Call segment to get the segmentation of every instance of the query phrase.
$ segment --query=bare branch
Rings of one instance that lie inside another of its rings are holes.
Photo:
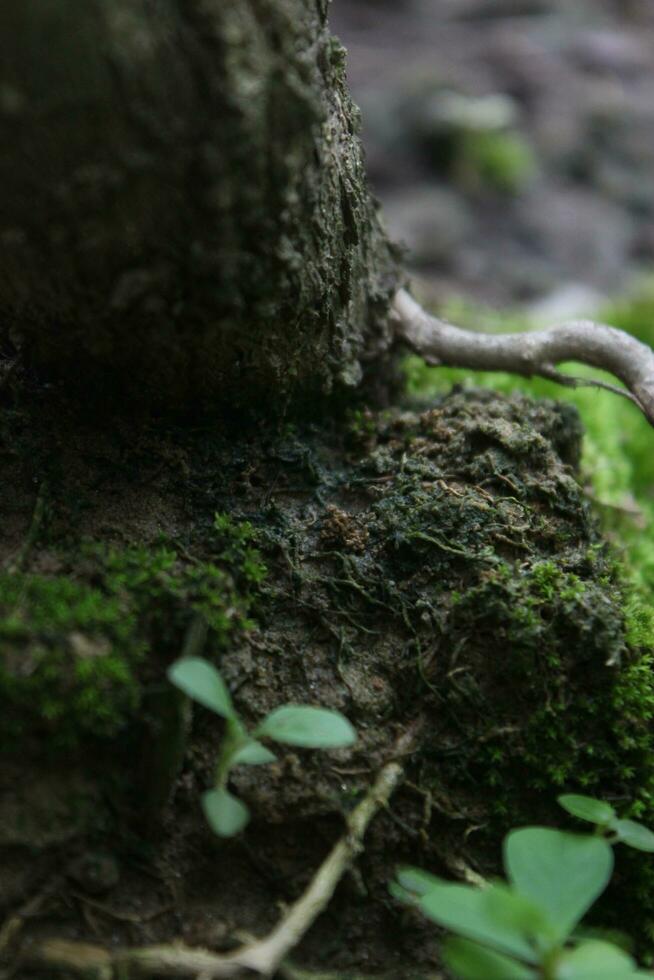
[[[520,334],[483,334],[460,328],[425,312],[406,290],[402,289],[396,293],[393,305],[397,323],[397,335],[430,364],[490,371],[505,371],[528,377],[541,376],[568,386],[588,385],[605,388],[630,399],[638,406],[650,423],[654,427],[654,350],[623,331],[613,327],[587,320],[570,321],[553,327]],[[626,385],[626,391],[599,380],[572,378],[557,371],[555,365],[569,361],[575,361],[596,367],[613,374]]]
[[[290,907],[276,927],[265,938],[245,945],[230,954],[220,955],[206,950],[180,945],[156,946],[110,952],[101,947],[64,940],[44,941],[36,951],[36,959],[52,968],[60,968],[72,972],[88,972],[92,968],[105,979],[120,975],[121,967],[146,976],[207,978],[241,977],[254,974],[264,977],[272,976],[290,951],[295,947],[328,904],[341,877],[363,848],[363,837],[372,818],[386,803],[403,778],[402,757],[412,751],[421,722],[417,720],[400,737],[394,747],[392,760],[382,768],[370,789],[348,818],[347,830],[318,869],[302,896]]]

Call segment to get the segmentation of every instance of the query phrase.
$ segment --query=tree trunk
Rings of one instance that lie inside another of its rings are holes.
[[[356,110],[345,87],[344,49],[327,31],[325,0],[46,0],[6,0],[0,10],[0,240],[0,320],[4,338],[20,346],[25,358],[43,377],[112,401],[126,395],[161,409],[221,404],[235,408],[260,401],[285,406],[289,399],[359,384],[366,363],[382,357],[391,342],[386,313],[398,272],[365,184]]]

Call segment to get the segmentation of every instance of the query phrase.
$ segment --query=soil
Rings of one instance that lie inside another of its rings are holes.
[[[210,424],[186,431],[154,427],[137,438],[96,433],[92,442],[53,421],[69,448],[65,466],[41,444],[23,456],[15,507],[24,535],[30,527],[35,469],[48,486],[44,516],[14,578],[22,588],[21,605],[2,602],[4,715],[0,805],[0,902],[10,931],[3,950],[6,976],[47,979],[57,971],[37,961],[41,941],[59,937],[113,948],[179,940],[218,951],[231,949],[244,933],[263,935],[301,890],[343,831],[344,819],[390,756],[396,737],[419,719],[420,737],[405,764],[404,784],[369,829],[365,850],[293,957],[314,976],[343,978],[370,975],[417,979],[438,976],[437,931],[390,897],[388,888],[398,864],[413,863],[445,876],[496,873],[501,835],[518,821],[557,820],[554,796],[583,766],[589,790],[623,800],[649,791],[643,775],[652,738],[636,711],[643,691],[626,689],[643,653],[629,646],[621,588],[575,477],[581,430],[574,409],[479,391],[455,392],[437,403],[379,412],[359,411],[334,426],[222,433]],[[165,668],[180,654],[188,627],[199,614],[210,625],[204,655],[218,664],[245,723],[251,726],[282,702],[316,704],[342,711],[358,729],[356,746],[325,753],[286,749],[269,767],[236,767],[229,787],[254,814],[247,831],[231,842],[213,836],[198,803],[212,776],[223,722],[198,706],[191,717],[165,680]],[[109,665],[116,656],[138,681],[134,693],[125,673],[79,674],[79,662]],[[54,602],[64,587],[71,600],[46,627],[39,625],[39,603]],[[616,904],[644,871],[624,865]],[[16,447],[21,426],[4,435]]]

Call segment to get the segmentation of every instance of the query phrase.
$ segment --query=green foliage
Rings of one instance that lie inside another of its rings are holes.
[[[229,693],[223,679],[214,667],[202,658],[189,658],[178,660],[169,670],[168,674],[170,681],[188,696],[212,711],[227,719],[236,717]]]
[[[619,819],[614,808],[608,804],[591,797],[573,794],[565,794],[558,797],[559,804],[570,813],[580,819],[595,824],[598,830],[609,835],[613,843],[622,842],[637,850],[649,852],[654,852],[654,833],[641,823],[628,819]]]
[[[309,706],[286,705],[272,711],[257,729],[257,734],[285,744],[311,748],[332,748],[352,744],[355,737],[351,725],[344,717],[333,711]]]
[[[510,832],[504,843],[504,863],[508,879],[516,893],[527,898],[544,911],[546,918],[553,927],[555,941],[563,943],[589,908],[604,890],[610,879],[613,867],[613,856],[611,848],[603,838],[563,833],[549,828],[528,827]],[[558,873],[551,873],[554,867]]]
[[[479,131],[462,133],[459,154],[458,169],[462,182],[511,194],[518,193],[534,175],[536,168],[535,156],[530,145],[523,136],[516,132]]]
[[[616,817],[615,809],[608,804],[591,797],[574,794],[564,794],[558,797],[558,802],[566,811],[582,820],[604,827],[609,827]]]
[[[278,742],[302,747],[328,749],[352,745],[357,737],[349,721],[336,711],[300,705],[286,705],[273,710],[251,734],[247,732],[234,707],[225,683],[216,668],[205,660],[197,657],[185,657],[178,660],[168,669],[169,680],[188,696],[226,720],[226,732],[216,765],[215,786],[203,794],[202,804],[205,815],[214,832],[220,837],[232,837],[244,828],[250,818],[248,808],[226,789],[230,771],[236,765],[259,765],[275,761],[275,755],[257,740],[263,736]]]
[[[619,840],[638,848],[651,832],[640,824],[632,840],[615,832],[621,822],[610,805],[590,797],[567,794],[558,799],[567,811],[597,824],[595,835],[572,834],[548,828],[528,827],[509,832],[504,843],[504,864],[509,884],[497,882],[482,888],[450,883],[417,869],[401,869],[391,889],[393,896],[416,906],[428,917],[458,935],[445,943],[444,959],[455,975],[467,980],[625,980],[650,976],[638,970],[635,960],[622,949],[604,939],[584,938],[576,931],[583,916],[607,886],[614,865],[611,844]]]
[[[207,821],[217,835],[223,837],[235,836],[245,827],[249,820],[249,812],[246,806],[229,792],[224,786],[219,786],[204,793],[202,797],[202,807]]]
[[[113,736],[121,729],[127,716],[136,709],[140,697],[134,669],[144,655],[144,644],[136,629],[135,611],[125,607],[119,595],[71,578],[17,573],[0,575],[0,686],[3,702],[0,730],[10,746],[11,737],[19,735],[37,715],[39,728],[45,729],[60,745],[70,746],[86,735]]]
[[[179,648],[190,621],[198,617],[208,627],[207,648],[216,655],[234,636],[250,627],[249,611],[255,592],[266,573],[251,525],[235,523],[224,515],[217,515],[212,537],[204,544],[210,560],[194,560],[167,542],[148,547],[139,544],[119,549],[87,542],[78,547],[74,555],[57,554],[58,573],[49,575],[21,572],[0,574],[0,690],[3,701],[0,735],[10,746],[23,731],[43,732],[51,749],[74,747],[89,736],[104,738],[120,734],[137,714],[143,697],[142,674],[152,676],[157,660],[164,663]]]
[[[257,540],[257,535],[250,522],[234,523],[229,515],[217,513],[214,519],[214,527],[219,559],[239,568],[240,573],[247,582],[256,585],[263,581],[267,573],[267,568],[261,559],[260,554],[254,545]]]
[[[457,975],[464,976],[469,980],[537,980],[537,975],[534,970],[517,962],[509,957],[479,945],[475,942],[461,938],[451,938],[447,944],[447,962],[452,971]]]
[[[507,394],[520,390],[572,403],[579,409],[586,430],[581,461],[581,479],[613,549],[612,566],[598,579],[598,591],[584,574],[578,582],[550,580],[546,561],[532,571],[532,596],[525,611],[522,597],[515,602],[515,630],[521,622],[523,638],[542,616],[551,617],[550,601],[560,608],[564,593],[574,619],[595,608],[599,621],[607,623],[599,609],[609,591],[623,621],[612,642],[616,655],[607,657],[616,669],[611,692],[581,694],[573,712],[566,712],[564,696],[549,689],[541,706],[534,711],[526,735],[527,757],[543,769],[535,788],[545,789],[581,779],[585,789],[603,791],[603,772],[613,771],[618,776],[618,791],[636,795],[632,814],[654,816],[654,744],[651,721],[654,716],[654,454],[652,450],[652,429],[639,411],[626,400],[596,389],[568,389],[540,379],[528,380],[505,374],[429,368],[410,357],[406,365],[409,389],[414,396],[431,400],[454,383],[466,386],[477,383]],[[632,298],[603,311],[601,318],[638,336],[641,340],[654,345],[654,282]],[[526,329],[525,316],[487,313],[458,302],[443,312],[446,317],[471,327],[483,326],[490,333]],[[632,887],[630,896],[636,906],[645,907],[654,882],[653,871],[632,861],[632,873],[642,881],[639,888]],[[489,779],[498,787],[507,787],[506,774],[501,764],[507,754],[501,747],[488,747]],[[607,741],[586,734],[606,720],[613,733]],[[567,640],[577,649],[588,649],[591,633]],[[504,801],[497,799],[498,813],[516,812],[508,794]],[[573,364],[571,374],[598,376],[596,371]],[[601,557],[588,551],[589,562],[596,563]],[[602,581],[608,592],[601,597]]]
[[[605,531],[618,539],[624,552],[626,591],[630,593],[626,612],[633,630],[632,639],[638,645],[654,648],[654,618],[651,597],[654,592],[654,456],[652,450],[652,429],[639,411],[627,401],[607,392],[588,388],[568,389],[542,379],[525,379],[499,372],[474,372],[467,369],[429,368],[419,358],[411,357],[404,363],[409,391],[419,397],[429,398],[448,389],[453,384],[478,384],[507,394],[522,390],[533,395],[572,402],[580,411],[586,431],[583,445],[582,476],[598,508]],[[652,280],[633,296],[616,302],[601,313],[601,319],[633,334],[646,343],[654,346],[654,284]],[[529,324],[524,314],[494,313],[457,301],[441,312],[455,322],[492,333],[524,330]],[[614,382],[614,378],[580,365],[574,365],[567,371],[577,376],[601,377]]]

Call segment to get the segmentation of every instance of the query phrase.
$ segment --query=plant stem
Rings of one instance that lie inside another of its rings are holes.
[[[120,970],[132,970],[141,975],[163,977],[201,977],[206,980],[255,974],[264,977],[271,977],[291,950],[298,944],[316,919],[327,906],[340,879],[356,857],[364,849],[363,838],[370,822],[379,810],[384,807],[402,780],[405,771],[399,760],[414,747],[422,722],[417,718],[394,744],[391,760],[382,768],[370,789],[349,816],[346,831],[320,866],[303,894],[288,910],[276,927],[264,938],[246,945],[225,956],[175,943],[167,946],[154,946],[108,952],[100,947],[59,940],[42,942],[36,950],[36,961],[72,972],[88,972],[90,964],[104,970],[104,977],[111,978],[117,976]]]

